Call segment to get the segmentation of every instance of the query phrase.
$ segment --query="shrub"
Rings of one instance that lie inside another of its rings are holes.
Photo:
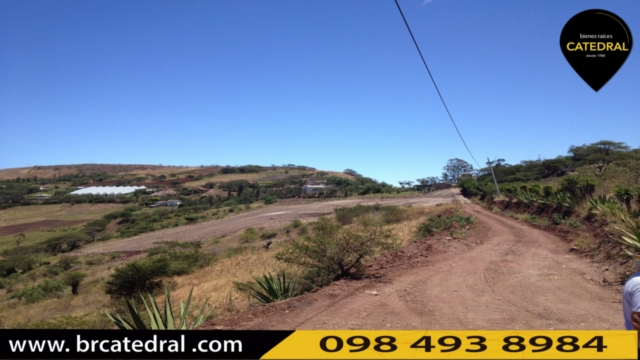
[[[1,260],[0,261],[0,277],[7,277],[15,273],[25,273],[30,271],[36,268],[38,264],[35,257],[31,256],[27,256],[17,255],[19,256],[14,256]]]
[[[302,221],[298,219],[295,219],[290,222],[290,227],[294,228],[298,228],[302,226]]]
[[[82,233],[72,233],[64,235],[51,238],[45,241],[44,246],[44,250],[49,253],[55,255],[59,253],[67,253],[79,248],[92,239],[87,235]]]
[[[268,205],[275,203],[277,200],[276,198],[270,195],[266,195],[262,197],[263,202]]]
[[[167,264],[166,271],[166,276],[178,276],[191,273],[198,269],[210,264],[214,255],[200,252],[201,242],[188,242],[166,241],[158,243],[161,245],[147,250],[149,258],[145,260],[160,265]]]
[[[313,232],[296,241],[290,243],[280,252],[275,256],[279,260],[301,266],[305,269],[307,279],[314,284],[323,285],[331,281],[344,277],[361,275],[363,271],[363,261],[381,251],[395,248],[397,244],[392,238],[391,232],[378,226],[362,226],[351,229],[344,228],[340,224],[332,222],[331,219],[322,217],[313,224]]]
[[[72,294],[74,295],[78,295],[78,288],[83,279],[86,278],[87,274],[78,271],[74,271],[72,272],[66,273],[63,278],[64,283],[69,286],[71,287]]]
[[[36,286],[26,287],[15,293],[10,297],[25,301],[27,303],[33,303],[52,298],[61,296],[66,286],[63,281],[59,280],[44,279],[44,281]]]
[[[419,237],[425,237],[431,235],[441,231],[448,230],[455,223],[461,226],[465,226],[473,223],[473,218],[470,216],[465,216],[458,213],[456,213],[447,216],[443,216],[443,214],[439,214],[430,216],[427,220],[421,223],[418,227],[417,233]]]
[[[475,196],[479,196],[482,194],[477,183],[475,181],[471,180],[465,180],[461,185],[461,194],[466,197],[470,198]]]
[[[265,232],[260,235],[260,239],[265,240],[271,239],[277,236],[279,234],[276,232]]]
[[[57,276],[65,271],[63,268],[56,266],[49,266],[45,268],[44,275],[52,278]]]
[[[152,293],[162,287],[162,278],[168,275],[169,264],[167,259],[163,259],[159,261],[149,261],[146,259],[130,263],[115,269],[115,271],[110,277],[106,284],[105,292],[113,298],[126,297],[131,297],[140,293]]]
[[[564,221],[562,215],[557,213],[554,213],[553,216],[553,222],[555,226],[560,225],[564,223]]]
[[[105,260],[105,256],[101,255],[95,255],[90,257],[85,260],[85,265],[91,266],[100,265],[104,263],[106,259]],[[110,254],[110,257],[114,255],[112,254]]]
[[[257,240],[259,236],[259,235],[258,231],[254,228],[253,227],[249,227],[242,233],[241,238],[241,242],[244,243],[252,242]]]
[[[199,217],[200,216],[194,215],[185,215],[184,218],[187,222],[188,223],[194,223],[198,221]]]
[[[77,256],[62,256],[56,265],[66,271],[79,264],[80,264],[80,261]]]

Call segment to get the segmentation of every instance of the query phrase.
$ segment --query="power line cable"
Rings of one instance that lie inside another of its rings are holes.
[[[397,0],[395,0],[396,5],[409,32],[417,50],[428,73],[439,96],[457,132],[465,147],[476,164],[481,168],[480,164],[477,161],[471,152],[465,141],[454,120],[444,100],[430,71],[422,53],[413,34],[407,21]]]

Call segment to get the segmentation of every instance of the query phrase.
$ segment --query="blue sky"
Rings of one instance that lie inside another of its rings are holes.
[[[440,174],[447,159],[458,157],[474,163],[456,133],[421,62],[393,0],[377,1],[244,1],[0,1],[0,154],[0,168],[61,164],[98,163],[194,165],[295,164],[340,171],[348,168],[389,183]],[[506,1],[400,0],[401,6],[451,112],[476,159],[483,165],[487,157],[503,157],[510,163],[565,154],[569,146],[609,139],[640,147],[640,59],[634,50],[618,73],[596,94],[565,61],[558,43],[563,24],[580,11],[596,8],[612,11],[625,20],[634,35],[640,36],[640,3],[636,1]]]

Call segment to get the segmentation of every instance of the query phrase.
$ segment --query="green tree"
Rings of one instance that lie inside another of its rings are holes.
[[[113,298],[126,297],[131,297],[137,294],[144,293],[152,293],[162,287],[162,278],[169,274],[169,260],[166,258],[159,258],[158,261],[139,261],[127,264],[116,269],[106,284],[105,292]]]
[[[606,140],[602,140],[595,143],[578,146],[571,146],[569,150],[572,160],[580,165],[594,165],[599,173],[600,172],[604,171],[607,166],[616,160],[621,160],[628,157],[629,146],[628,146],[623,142],[617,142]]]
[[[69,272],[64,274],[63,280],[65,284],[71,287],[72,294],[74,295],[78,295],[78,288],[83,280],[88,275],[79,271],[72,271],[74,272]]]
[[[21,241],[25,239],[26,237],[27,236],[23,233],[21,233],[14,236],[14,239],[16,243],[16,247],[19,247]]]
[[[462,174],[470,172],[473,170],[473,166],[467,162],[463,160],[458,158],[453,158],[455,159],[450,159],[444,167],[445,172],[448,176],[451,182],[457,182],[458,177]]]

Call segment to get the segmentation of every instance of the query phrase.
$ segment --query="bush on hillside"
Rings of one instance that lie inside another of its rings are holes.
[[[241,235],[241,242],[244,243],[252,242],[258,240],[259,236],[259,232],[254,228],[252,227],[248,227]]]
[[[74,271],[72,272],[66,273],[63,278],[64,283],[69,286],[71,287],[72,294],[74,295],[78,295],[78,288],[83,279],[87,277],[87,274],[83,273],[79,271]]]
[[[343,225],[348,225],[353,223],[358,218],[360,218],[366,215],[373,215],[378,217],[381,224],[389,224],[398,223],[407,220],[408,216],[406,209],[395,206],[383,206],[378,204],[372,205],[361,205],[359,204],[353,207],[348,207],[338,208],[334,210],[336,220]]]
[[[55,255],[59,253],[65,253],[70,252],[77,249],[81,247],[85,244],[91,241],[91,239],[88,235],[81,233],[72,233],[54,237],[49,239],[44,242],[44,248],[45,252]]]
[[[23,300],[29,304],[52,298],[61,296],[67,284],[60,280],[43,279],[45,280],[43,282],[35,286],[24,287],[19,291],[15,292],[11,297],[19,300]]]
[[[32,256],[15,256],[0,260],[0,277],[7,277],[15,273],[25,273],[35,269],[38,265],[37,259]]]
[[[313,223],[312,233],[290,243],[280,252],[276,255],[276,259],[289,263],[299,265],[305,269],[305,278],[312,285],[322,285],[343,277],[358,276],[362,274],[364,260],[382,251],[395,248],[397,244],[394,240],[390,231],[378,226],[361,226],[353,228],[346,228],[328,218],[324,217]]]
[[[142,293],[153,293],[162,287],[162,278],[168,276],[169,265],[167,258],[160,261],[149,261],[147,259],[140,261],[136,261],[115,269],[115,271],[110,277],[106,284],[105,292],[113,298],[130,297]]]
[[[419,237],[425,237],[450,228],[456,223],[460,226],[465,226],[473,223],[473,218],[470,216],[465,216],[458,213],[446,216],[442,214],[433,215],[419,225],[417,233]]]
[[[278,200],[276,198],[270,195],[266,195],[262,197],[263,202],[267,205],[269,205],[274,203]]]

